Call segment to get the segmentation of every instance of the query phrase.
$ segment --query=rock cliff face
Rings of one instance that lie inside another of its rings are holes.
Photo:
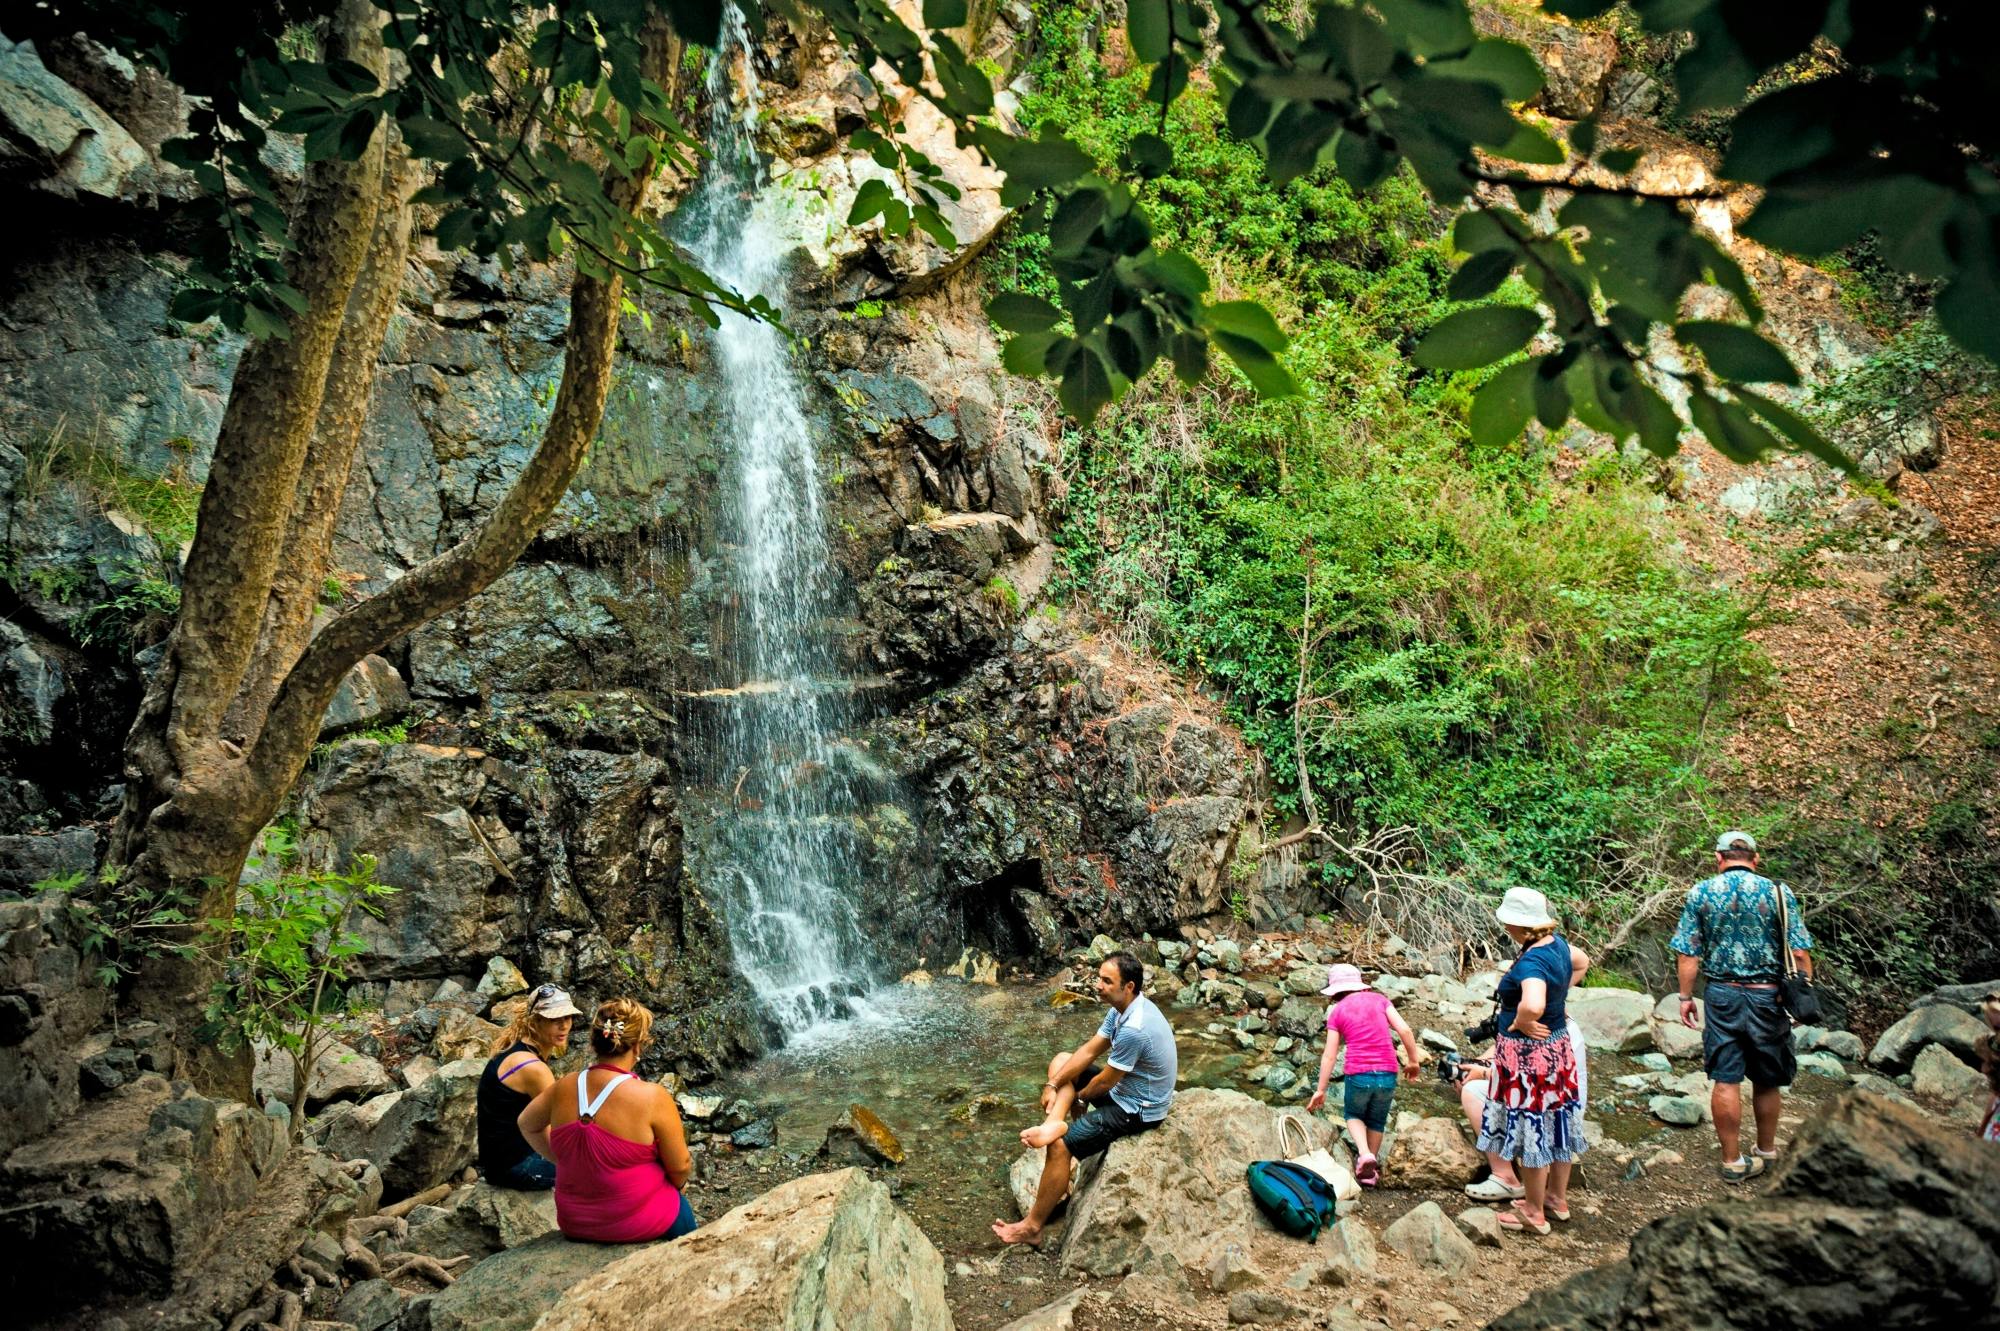
[[[1242,884],[1229,870],[1262,798],[1258,765],[1213,718],[1185,716],[1164,679],[1108,676],[1044,611],[1054,564],[1042,521],[1051,444],[1043,413],[1004,377],[966,260],[1003,219],[989,174],[913,113],[911,131],[961,185],[960,251],[833,226],[873,167],[838,152],[834,130],[859,119],[849,75],[815,37],[776,34],[758,55],[766,102],[761,141],[795,235],[787,320],[797,332],[842,598],[832,613],[844,753],[883,790],[852,831],[884,975],[973,938],[1016,954],[1049,951],[1109,920],[1141,930],[1219,911]],[[419,1001],[449,977],[468,984],[498,954],[593,997],[634,988],[667,1015],[659,1056],[692,1070],[737,1056],[759,1038],[714,889],[743,774],[714,770],[715,718],[750,682],[733,674],[742,578],[717,516],[734,449],[707,334],[674,309],[628,321],[605,426],[569,496],[518,566],[474,599],[364,664],[341,693],[291,813],[303,854],[323,864],[372,853],[382,880],[406,888],[368,928],[362,974],[390,1005]],[[90,866],[117,795],[118,750],[153,643],[161,637],[237,349],[231,336],[166,317],[177,282],[175,172],[156,158],[179,113],[170,88],[112,92],[115,70],[86,51],[54,54],[9,47],[0,115],[28,116],[23,87],[59,92],[74,121],[120,123],[136,157],[103,180],[11,158],[11,188],[48,223],[10,254],[0,324],[0,715],[0,837],[17,836],[7,887]],[[455,540],[496,503],[533,447],[558,371],[567,279],[559,268],[498,268],[424,252],[408,268],[359,460],[343,503],[324,613],[377,590]],[[1001,17],[988,43],[1003,61],[1015,35]]]

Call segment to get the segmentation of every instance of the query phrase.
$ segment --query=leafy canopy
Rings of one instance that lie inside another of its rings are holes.
[[[1664,455],[1676,449],[1684,421],[1657,385],[1672,380],[1691,424],[1734,458],[1790,446],[1845,464],[1809,424],[1761,386],[1798,382],[1782,351],[1755,330],[1762,313],[1739,266],[1691,223],[1688,197],[1651,194],[1630,181],[1639,154],[1582,120],[1560,142],[1516,109],[1542,86],[1542,70],[1522,45],[1476,35],[1465,0],[1319,0],[1302,10],[1243,0],[1130,0],[1124,32],[1161,114],[1161,132],[1138,135],[1111,174],[1059,132],[1024,137],[997,118],[991,80],[959,43],[970,16],[966,0],[924,0],[920,34],[882,0],[787,0],[726,11],[720,0],[567,0],[534,8],[508,0],[374,0],[408,72],[385,87],[360,65],[299,54],[296,33],[330,13],[334,0],[215,6],[180,0],[68,0],[22,15],[23,35],[83,30],[173,76],[201,105],[171,153],[201,184],[214,221],[175,314],[278,337],[304,302],[284,274],[286,221],[267,156],[270,132],[301,134],[306,160],[357,156],[384,119],[433,170],[434,241],[483,256],[548,258],[567,246],[587,273],[616,269],[687,298],[708,319],[718,304],[773,318],[767,303],[723,290],[651,222],[613,205],[600,166],[631,176],[694,171],[700,144],[644,69],[647,46],[665,35],[712,49],[731,13],[757,32],[770,16],[825,23],[864,70],[884,66],[934,104],[1007,177],[1001,200],[1047,236],[1056,299],[1011,292],[994,303],[1011,371],[1054,378],[1066,410],[1087,421],[1165,359],[1185,382],[1201,379],[1218,349],[1265,395],[1293,393],[1285,333],[1260,305],[1211,298],[1201,265],[1158,241],[1143,195],[1173,165],[1165,115],[1199,69],[1222,93],[1229,133],[1256,147],[1275,183],[1328,164],[1353,187],[1371,189],[1407,166],[1438,205],[1455,210],[1480,193],[1453,233],[1466,259],[1450,290],[1458,301],[1485,300],[1518,271],[1539,303],[1463,310],[1440,321],[1416,350],[1418,364],[1444,372],[1514,361],[1481,389],[1468,418],[1478,442],[1505,442],[1533,418],[1552,428],[1571,418]],[[1753,97],[1737,117],[1724,175],[1766,187],[1745,233],[1803,255],[1829,254],[1873,230],[1892,264],[1944,283],[1937,318],[1959,345],[2000,360],[2000,188],[1991,171],[1997,13],[1983,0],[1784,0],[1631,0],[1642,27],[1687,41],[1673,74],[1684,109],[1734,107],[1771,71],[1816,46],[1832,73]],[[900,140],[900,104],[877,89],[854,143],[898,177],[857,197],[849,220],[951,241],[941,206],[956,195],[937,163]],[[1735,294],[1743,322],[1681,321],[1682,296],[1703,281]],[[1578,19],[1605,14],[1615,0],[1545,0],[1546,11]],[[1686,354],[1663,366],[1648,351],[1663,326]],[[1568,195],[1549,226],[1536,221],[1550,188]]]

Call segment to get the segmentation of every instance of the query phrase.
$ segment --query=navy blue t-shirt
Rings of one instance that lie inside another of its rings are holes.
[[[1540,977],[1547,985],[1546,1008],[1540,1020],[1554,1033],[1559,1033],[1566,1022],[1566,995],[1571,973],[1570,946],[1559,933],[1545,943],[1529,948],[1516,960],[1502,979],[1497,990],[1499,1030],[1504,1034],[1510,1030],[1520,1004],[1523,980]]]

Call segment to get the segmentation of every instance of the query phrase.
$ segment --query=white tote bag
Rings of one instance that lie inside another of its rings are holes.
[[[1345,1214],[1360,1197],[1360,1187],[1348,1167],[1324,1147],[1313,1148],[1306,1123],[1295,1115],[1285,1114],[1278,1118],[1278,1153],[1280,1157],[1315,1174],[1325,1181],[1336,1198],[1338,1213]]]

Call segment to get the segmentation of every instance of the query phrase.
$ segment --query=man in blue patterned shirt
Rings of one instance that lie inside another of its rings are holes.
[[[1787,941],[1799,970],[1811,975],[1811,940],[1792,892],[1757,874],[1757,847],[1750,833],[1730,830],[1715,845],[1717,875],[1692,887],[1670,946],[1677,953],[1681,1020],[1688,1028],[1704,1028],[1704,1067],[1713,1082],[1711,1108],[1723,1158],[1721,1171],[1726,1182],[1738,1183],[1759,1175],[1777,1154],[1775,1140],[1783,1087],[1790,1085],[1797,1070],[1789,1017],[1779,1003],[1778,982],[1784,967],[1777,943],[1778,894],[1782,891],[1790,926]],[[1757,1148],[1747,1162],[1740,1153],[1741,1083],[1747,1077],[1751,1082]],[[1706,1024],[1693,996],[1698,975],[1706,980]]]

